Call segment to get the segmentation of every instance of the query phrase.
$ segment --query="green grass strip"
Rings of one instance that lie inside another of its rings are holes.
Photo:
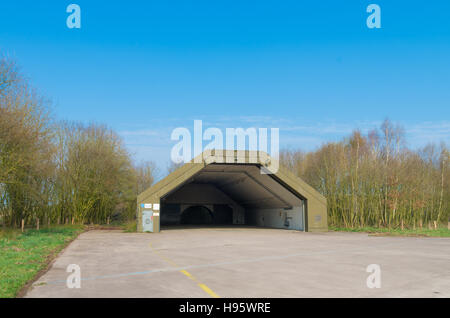
[[[80,226],[58,226],[38,230],[28,230],[22,234],[18,231],[6,230],[8,231],[0,231],[0,298],[9,298],[16,297],[18,292],[31,280],[35,277],[37,273],[45,268],[53,256],[63,249],[67,244],[83,231],[84,227]]]

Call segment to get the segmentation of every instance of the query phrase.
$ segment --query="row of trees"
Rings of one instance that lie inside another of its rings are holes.
[[[21,76],[14,62],[3,58],[0,62],[0,218],[3,226],[19,226],[23,220],[28,224],[51,224],[74,223],[106,223],[115,218],[126,220],[134,217],[136,209],[136,195],[153,183],[154,166],[150,161],[134,166],[119,136],[105,126],[94,124],[87,125],[66,122],[58,123],[54,122],[48,112],[49,103],[35,92],[29,85],[27,80]]]
[[[326,196],[328,204],[329,224],[340,227],[362,227],[366,226],[410,228],[434,227],[447,222],[450,214],[450,160],[449,151],[445,144],[438,145],[430,144],[420,150],[412,150],[405,147],[403,129],[386,120],[380,128],[369,132],[367,136],[363,136],[360,131],[354,131],[351,136],[340,142],[332,142],[325,144],[317,150],[307,153],[297,150],[283,151],[281,159],[291,170]]]
[[[26,224],[97,223],[106,223],[115,218],[126,220],[134,218],[136,209],[136,196],[154,182],[155,165],[150,162],[134,165],[119,136],[113,131],[104,126],[95,124],[86,125],[67,122],[54,122],[48,112],[49,103],[35,92],[17,70],[17,66],[9,59],[0,59],[0,220],[3,226],[19,226],[23,219]],[[381,127],[364,136],[358,130],[342,141],[325,144],[316,151],[304,152],[298,150],[282,151],[281,162],[327,197],[330,225],[349,227],[374,226],[401,227],[423,227],[446,222],[450,213],[450,162],[449,151],[444,144],[438,146],[431,144],[419,150],[408,149],[404,144],[404,135],[402,129],[386,120]],[[168,171],[175,169],[177,165],[172,165]]]

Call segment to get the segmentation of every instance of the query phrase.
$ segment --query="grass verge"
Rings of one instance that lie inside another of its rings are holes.
[[[330,226],[329,229],[333,231],[354,232],[364,232],[377,235],[396,236],[414,236],[437,237],[450,237],[450,229],[446,228],[428,229],[400,229],[378,228],[373,227],[351,228],[346,228],[334,227]]]
[[[19,231],[13,230],[0,231],[0,298],[9,298],[16,297],[19,291],[41,271],[46,268],[50,261],[70,242],[79,234],[84,230],[84,226],[69,226],[58,226],[36,230],[28,230],[23,233]]]
[[[123,231],[128,233],[137,232],[137,225],[136,221],[131,221],[126,223],[125,223],[122,228],[123,228]]]

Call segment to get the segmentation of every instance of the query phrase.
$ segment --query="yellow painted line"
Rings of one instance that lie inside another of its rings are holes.
[[[179,267],[178,265],[171,260],[165,257],[159,253],[157,252],[156,254],[162,259],[168,263],[175,267]]]
[[[196,282],[199,287],[212,297],[216,298],[220,297],[215,293],[208,287],[204,284],[197,280],[192,274],[185,270],[180,270],[179,272],[183,274],[192,280]],[[151,243],[150,241],[149,246],[156,255],[171,265],[175,267],[180,267],[174,262],[168,258],[164,256],[156,250],[154,248],[152,245],[152,241]]]
[[[207,293],[214,298],[219,298],[219,296],[213,292],[210,288],[209,288],[204,284],[200,283],[197,285],[201,288]]]
[[[171,260],[166,257],[160,253],[155,249],[154,248],[152,245],[152,243],[149,243],[149,245],[153,252],[156,254],[162,259],[171,265],[175,267],[178,267],[178,265]]]
[[[195,278],[191,275],[193,274],[191,274],[185,270],[180,270],[181,274],[182,273],[191,279],[195,280]]]

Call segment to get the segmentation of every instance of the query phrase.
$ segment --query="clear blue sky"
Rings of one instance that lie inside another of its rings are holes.
[[[163,166],[169,157],[171,129],[178,126],[192,127],[194,119],[203,119],[206,126],[229,127],[280,127],[281,146],[312,149],[329,140],[337,140],[354,128],[366,130],[378,125],[386,117],[404,125],[410,146],[420,146],[429,141],[450,141],[450,1],[282,1],[185,1],[79,1],[4,1],[0,3],[0,50],[16,59],[38,90],[53,100],[55,116],[64,119],[105,123],[123,134],[128,146],[138,159],[153,159]],[[66,28],[66,8],[72,2],[81,6],[82,28],[78,30]],[[371,2],[381,6],[382,29],[368,29],[366,25],[366,8]]]

